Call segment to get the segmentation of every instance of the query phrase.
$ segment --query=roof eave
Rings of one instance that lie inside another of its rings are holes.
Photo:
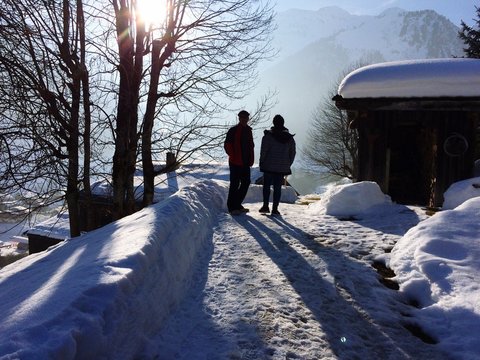
[[[410,97],[412,98],[400,97],[356,98],[344,98],[340,95],[336,95],[333,100],[338,108],[344,110],[379,111],[381,110],[386,111],[457,111],[480,112],[480,97]]]

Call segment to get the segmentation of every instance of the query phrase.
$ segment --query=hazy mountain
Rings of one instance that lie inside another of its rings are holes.
[[[430,10],[410,12],[397,8],[389,9],[377,16],[362,16],[352,15],[337,7],[327,7],[317,11],[291,10],[277,14],[278,27],[274,35],[274,46],[280,50],[278,56],[261,71],[261,83],[254,97],[268,89],[276,89],[278,93],[278,104],[273,111],[284,115],[290,129],[297,134],[297,140],[302,146],[313,111],[325,97],[332,98],[336,89],[335,84],[350,70],[356,65],[386,61],[425,58],[437,58],[457,56],[463,56],[463,43],[457,36],[459,28],[446,18]]]

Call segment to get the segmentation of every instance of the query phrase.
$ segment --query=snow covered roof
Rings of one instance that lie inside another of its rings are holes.
[[[357,69],[346,76],[338,87],[338,94],[344,99],[367,98],[424,98],[447,97],[480,97],[480,59],[449,58],[447,59],[436,59],[401,61],[389,62],[370,65]]]
[[[56,239],[62,241],[70,237],[70,226],[69,221],[68,214],[58,214],[36,225],[27,231],[29,235],[34,235],[41,236],[52,239]]]

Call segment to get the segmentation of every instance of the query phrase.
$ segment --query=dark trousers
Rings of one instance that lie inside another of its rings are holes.
[[[250,166],[242,166],[230,165],[230,186],[228,195],[227,206],[229,211],[237,210],[241,208],[241,205],[245,198],[250,184],[251,183],[250,176]]]
[[[264,180],[263,189],[263,202],[264,206],[268,206],[269,202],[270,192],[270,188],[273,184],[273,209],[277,209],[280,201],[281,195],[281,189],[282,183],[284,179],[284,175],[275,173],[264,172],[263,182]]]

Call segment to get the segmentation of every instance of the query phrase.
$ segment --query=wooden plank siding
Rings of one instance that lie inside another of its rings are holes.
[[[383,191],[391,196],[393,200],[399,203],[425,205],[437,207],[443,203],[443,192],[453,183],[473,176],[473,166],[478,150],[476,137],[478,125],[478,113],[459,111],[433,111],[421,110],[417,111],[409,109],[405,111],[399,110],[381,110],[356,112],[355,124],[359,134],[359,181],[376,181]],[[469,144],[463,153],[454,155],[446,153],[444,143],[451,135],[462,144],[462,136]]]

